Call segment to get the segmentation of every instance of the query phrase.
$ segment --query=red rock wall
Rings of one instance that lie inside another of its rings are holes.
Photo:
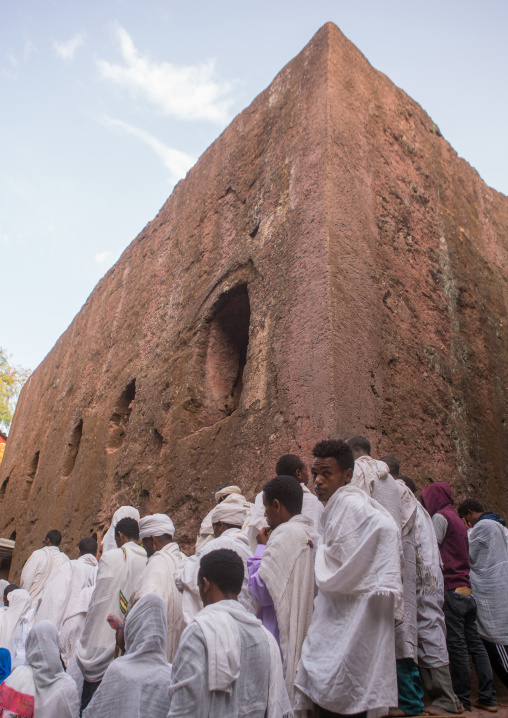
[[[498,509],[506,510],[508,335],[508,199],[486,186],[475,171],[453,151],[421,108],[372,67],[336,27],[329,23],[207,150],[160,211],[97,286],[81,311],[22,391],[0,475],[0,533],[6,538],[17,532],[12,577],[51,527],[64,532],[64,547],[74,556],[78,540],[92,530],[103,531],[118,504],[133,503],[143,512],[168,511],[176,523],[178,541],[189,548],[218,483],[237,482],[250,498],[272,474],[279,454],[296,451],[308,459],[313,443],[323,437],[361,433],[371,438],[375,455],[391,453],[401,458],[403,470],[424,487],[429,478],[450,480],[458,497],[472,490]]]

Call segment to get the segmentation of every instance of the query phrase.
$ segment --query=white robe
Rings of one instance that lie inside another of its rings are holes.
[[[203,609],[185,630],[174,662],[170,698],[171,702],[168,718],[236,718],[240,715],[252,718],[289,718],[292,714],[284,687],[280,654],[276,641],[257,618],[244,609],[238,601],[228,600],[212,604]]]
[[[441,567],[439,549],[431,517],[422,505],[418,503],[414,527],[415,533],[416,555],[416,568],[418,655],[418,665],[427,668],[438,668],[449,664],[449,660],[446,642],[446,631],[444,614],[442,609],[444,600],[444,582]]]
[[[30,594],[24,589],[15,589],[8,594],[9,607],[0,616],[0,647],[10,649],[11,643],[24,615],[31,609],[32,601]]]
[[[499,523],[491,519],[483,519],[478,521],[468,535],[469,543],[469,555],[471,567],[470,576],[473,596],[477,604],[477,625],[480,636],[490,642],[504,645],[508,645],[508,530]]]
[[[246,609],[255,613],[258,609],[248,590],[248,580],[247,559],[253,555],[250,548],[247,534],[242,529],[234,528],[227,530],[219,537],[208,542],[193,556],[186,558],[180,570],[175,574],[176,586],[183,592],[182,609],[184,622],[187,626],[203,607],[199,594],[197,580],[201,557],[215,550],[222,549],[229,549],[235,551],[242,559],[244,566],[244,580],[241,592],[238,599]]]
[[[167,718],[169,703],[168,691],[171,681],[171,668],[166,659],[167,650],[166,643],[167,628],[166,619],[166,608],[160,595],[149,593],[141,598],[128,614],[125,626],[126,653],[109,665],[103,680],[83,714],[84,718]]]
[[[108,666],[114,658],[116,639],[115,632],[109,625],[106,620],[110,614],[121,616],[125,613],[133,588],[146,564],[147,559],[145,550],[130,540],[119,549],[113,549],[104,553],[99,564],[96,584],[85,622],[83,632],[76,649],[76,659],[85,679],[89,682],[96,682],[102,679]]]
[[[42,594],[46,583],[52,574],[56,570],[70,559],[55,546],[46,546],[41,549],[34,551],[27,561],[22,571],[20,582],[20,588],[28,591],[32,598],[32,605],[35,605]]]
[[[178,545],[172,541],[150,557],[134,589],[129,603],[134,605],[140,598],[149,593],[159,594],[163,599],[166,608],[167,630],[167,659],[171,663],[176,653],[181,635],[185,626],[182,611],[182,594],[178,591],[175,581],[175,574],[181,567],[186,557],[179,549]]]
[[[315,594],[314,567],[315,551],[318,539],[312,520],[300,514],[277,527],[270,536],[259,567],[258,574],[271,596],[275,609],[279,631],[286,687],[291,703],[295,707],[295,693],[294,682],[304,640],[311,622]]]
[[[310,708],[309,700],[330,711],[348,714],[385,708],[397,704],[398,698],[395,656],[394,625],[394,607],[400,606],[402,599],[400,535],[397,526],[388,512],[359,488],[348,485],[337,490],[328,501],[323,514],[323,532],[316,556],[315,574],[318,590],[313,617],[303,648],[295,685],[302,693],[300,708]]]
[[[96,557],[90,554],[85,554],[77,559],[66,562],[54,572],[45,585],[40,604],[35,617],[35,623],[45,619],[53,622],[59,631],[70,607],[81,591],[87,584],[94,569],[98,564]]]
[[[71,677],[66,675],[61,662],[57,642],[57,630],[53,623],[44,620],[32,628],[26,642],[26,655],[28,663],[32,668],[35,687],[34,718],[78,718],[79,712],[79,700],[75,684]]]

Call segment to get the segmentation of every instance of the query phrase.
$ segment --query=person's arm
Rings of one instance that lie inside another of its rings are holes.
[[[267,588],[263,581],[258,574],[263,554],[267,546],[263,544],[258,544],[254,557],[248,558],[247,561],[247,565],[249,574],[248,585],[249,591],[257,603],[261,606],[273,606],[273,601]]]
[[[208,688],[208,669],[206,648],[202,632],[197,623],[192,623],[183,633],[173,665],[172,672],[172,683],[169,689],[170,707],[168,718],[199,718],[199,716],[207,716],[209,712],[207,707],[210,700],[210,694]]]
[[[446,535],[448,524],[447,520],[442,514],[436,513],[432,517],[432,521],[438,543],[440,545],[441,545]]]

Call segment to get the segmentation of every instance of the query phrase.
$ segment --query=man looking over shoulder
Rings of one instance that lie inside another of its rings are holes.
[[[386,709],[397,702],[397,682],[395,660],[394,615],[402,618],[401,603],[402,594],[400,541],[398,528],[389,513],[362,490],[350,484],[353,475],[354,461],[351,449],[346,442],[339,440],[320,441],[313,449],[312,472],[316,494],[325,505],[323,516],[323,531],[316,555],[315,574],[318,591],[312,621],[305,640],[295,684],[301,693],[299,708],[310,708],[309,698],[319,711],[320,718],[337,715],[355,715],[364,718],[368,710]]]
[[[20,582],[20,588],[28,591],[32,598],[32,606],[34,606],[43,593],[44,587],[53,572],[69,560],[67,556],[61,552],[59,548],[62,538],[60,531],[53,529],[48,532],[43,542],[43,548],[34,551],[26,563],[22,571]]]

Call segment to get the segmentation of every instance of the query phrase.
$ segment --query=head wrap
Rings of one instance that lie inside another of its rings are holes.
[[[174,537],[175,528],[171,519],[165,514],[155,514],[146,516],[140,519],[139,524],[139,529],[140,539],[142,539],[153,536],[160,536],[167,534]]]
[[[222,521],[224,523],[242,527],[246,517],[246,509],[244,505],[244,501],[243,496],[238,496],[233,494],[228,496],[219,504],[214,508],[211,514],[211,520],[212,524]]]
[[[232,485],[231,486],[227,486],[221,489],[215,493],[215,499],[217,504],[221,498],[225,498],[231,495],[242,495],[242,490],[238,486]]]

